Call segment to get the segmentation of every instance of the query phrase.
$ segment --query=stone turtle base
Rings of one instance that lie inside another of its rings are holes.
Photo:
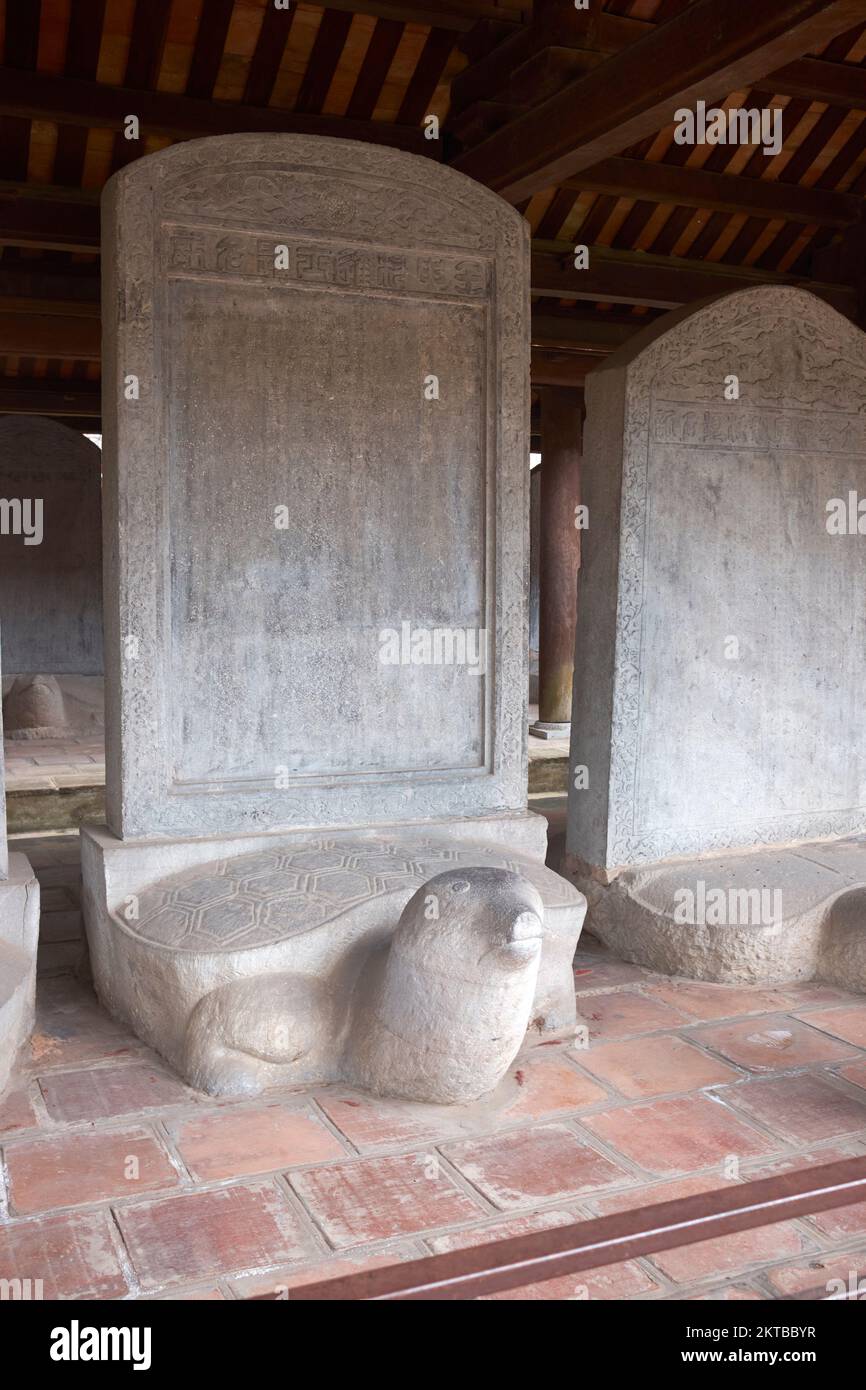
[[[494,867],[519,874],[539,891],[544,911],[542,950],[529,1031],[534,1036],[573,1033],[575,1025],[572,964],[586,909],[584,896],[542,863],[545,823],[539,816],[519,815],[374,830],[260,836],[234,841],[120,842],[101,827],[82,830],[83,903],[95,986],[104,1005],[185,1075],[189,1020],[200,1001],[218,988],[267,976],[295,976],[331,1004],[348,1000],[371,954],[388,942],[408,901],[421,886],[447,870]],[[336,1080],[337,1075],[306,1074],[301,1060],[291,1074],[298,1081]]]
[[[776,985],[815,979],[859,992],[866,992],[866,841],[865,837],[802,844],[792,848],[726,853],[665,862],[622,872],[607,886],[579,869],[570,875],[589,901],[587,929],[622,959],[664,973],[715,983]]]

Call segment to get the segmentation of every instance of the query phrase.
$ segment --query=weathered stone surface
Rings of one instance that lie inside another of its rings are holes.
[[[396,152],[326,139],[271,135],[187,142],[129,167],[109,181],[104,203],[107,574],[107,831],[83,833],[84,907],[96,984],[103,1001],[195,1083],[215,1090],[252,1090],[279,1080],[355,1078],[354,1057],[372,1087],[457,1098],[486,1087],[532,1018],[539,1031],[574,1027],[571,962],[585,906],[582,896],[543,869],[545,824],[526,811],[528,258],[526,223],[495,195],[446,168]],[[473,984],[456,936],[437,1021],[425,1015],[423,971],[405,999],[414,1030],[400,1058],[385,1056],[393,986],[374,1004],[373,971],[413,893],[451,865],[491,885],[482,934],[503,930],[514,902],[546,897],[542,958],[504,984],[494,958]],[[424,1052],[444,1046],[443,1017],[453,1021],[452,1059],[425,1073]],[[496,1048],[475,1041],[498,1008]],[[355,1027],[362,1001],[369,1013],[363,1050]]]
[[[36,958],[39,917],[39,885],[27,858],[21,853],[8,854],[6,828],[4,761],[0,751],[0,1094],[5,1089],[19,1048],[32,1029],[35,999]],[[3,736],[2,718],[0,718],[0,750]]]
[[[530,1021],[542,948],[544,907],[538,890],[518,873],[496,868],[468,867],[439,873],[414,892],[391,933],[378,933],[354,968],[355,978],[350,991],[335,989],[333,978],[285,972],[231,982],[207,994],[194,1009],[187,1027],[182,1070],[194,1086],[218,1094],[250,1094],[270,1083],[297,1079],[348,1080],[375,1093],[445,1104],[472,1102],[498,1085],[519,1050]],[[321,851],[308,857],[327,858]]]
[[[453,833],[401,826],[390,834],[339,833],[311,838],[260,837],[250,852],[209,860],[153,883],[155,858],[142,868],[142,854],[156,855],[160,848],[122,844],[90,828],[81,835],[85,906],[94,974],[102,1000],[196,1085],[254,1090],[261,1085],[352,1076],[357,1037],[348,1055],[345,1044],[357,1009],[359,981],[391,939],[401,914],[420,888],[443,873],[476,883],[479,910],[483,883],[490,884],[492,923],[501,920],[493,909],[503,885],[520,878],[520,902],[539,901],[543,917],[540,959],[533,972],[530,1015],[526,1020],[511,1004],[502,1016],[499,1038],[509,1038],[519,1016],[521,1031],[568,1033],[575,1025],[572,961],[585,911],[584,897],[535,857],[518,853],[496,839],[472,841]],[[258,1068],[249,1062],[211,1069],[206,1039],[238,1034],[246,1017],[285,1043],[281,1056]],[[446,987],[453,1017],[474,1008],[459,981],[467,973],[456,954]],[[463,1056],[479,1055],[469,1037],[463,1043]],[[213,853],[215,842],[198,841],[192,847]],[[492,969],[488,999],[496,999],[496,972]],[[136,872],[149,881],[137,889]],[[195,1047],[188,1041],[195,1018]],[[303,1030],[299,1041],[292,1020]]]
[[[779,848],[726,853],[635,868],[621,873],[607,887],[589,876],[577,879],[587,897],[593,934],[624,959],[657,971],[716,983],[776,985],[814,979],[866,993],[866,838],[800,844],[796,850]]]
[[[41,505],[41,527],[28,538],[22,534],[0,534],[0,611],[3,621],[3,666],[8,675],[101,676],[103,664],[102,633],[101,450],[82,434],[55,421],[39,417],[9,416],[0,419],[0,499]]]
[[[525,806],[528,317],[527,224],[499,197],[448,168],[396,151],[310,136],[241,135],[181,144],[129,166],[109,181],[103,202],[106,516],[118,544],[108,548],[107,806],[110,827],[119,836],[196,834],[477,814]],[[382,663],[383,631],[401,632],[445,630],[482,643],[484,662]]]
[[[866,336],[822,302],[799,289],[752,289],[661,320],[589,376],[583,478],[591,520],[584,541],[574,699],[568,842],[569,855],[604,878],[630,866],[729,848],[789,843],[860,832],[866,825],[866,748],[849,732],[857,726],[866,672],[866,632],[862,596],[866,582],[866,551],[862,536],[829,534],[827,503],[863,486],[866,457]],[[732,376],[739,378],[739,399],[724,398]],[[588,786],[575,789],[573,773],[588,770]]]

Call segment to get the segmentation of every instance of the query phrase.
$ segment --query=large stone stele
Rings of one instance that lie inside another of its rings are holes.
[[[32,1029],[35,998],[36,959],[39,919],[39,886],[27,857],[19,852],[8,854],[6,831],[4,761],[0,753],[0,1094],[6,1088],[19,1050]],[[0,719],[0,750],[2,750],[2,719]]]
[[[866,492],[866,336],[816,297],[794,288],[746,290],[661,319],[588,377],[583,489],[591,518],[584,545],[575,677],[567,850],[579,884],[591,888],[591,928],[635,961],[708,979],[808,978],[827,960],[828,902],[816,843],[866,831],[866,745],[858,733],[866,671],[866,539],[856,533],[836,535],[830,520],[834,500]],[[782,893],[782,907],[770,922],[723,915],[753,889]],[[709,920],[688,921],[688,894],[705,903],[719,891]]]
[[[530,1018],[535,1032],[575,1026],[571,960],[584,912],[583,898],[543,868],[546,823],[526,811],[528,487],[528,239],[524,220],[496,195],[444,166],[392,150],[318,137],[244,135],[186,143],[139,161],[109,180],[103,202],[106,544],[107,828],[82,834],[85,910],[97,988],[105,1001],[187,1074],[220,1086],[192,1060],[191,1017],[243,1016],[245,993],[205,997],[228,984],[263,974],[293,976],[292,990],[328,996],[348,1018],[347,992],[363,955],[394,935],[409,897],[450,862],[541,879],[545,932]],[[278,1030],[297,1007],[262,987],[264,1020]],[[256,874],[250,856],[265,855],[270,867]]]

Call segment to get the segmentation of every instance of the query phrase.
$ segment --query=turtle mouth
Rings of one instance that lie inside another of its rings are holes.
[[[540,953],[542,945],[542,938],[539,934],[532,937],[522,937],[511,941],[495,949],[500,958],[517,963],[529,962]]]
[[[479,959],[479,965],[491,959],[500,966],[518,968],[531,963],[541,954],[542,940],[541,936],[532,937],[500,943],[489,948]]]

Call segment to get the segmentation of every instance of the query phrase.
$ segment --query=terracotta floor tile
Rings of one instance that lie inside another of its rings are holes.
[[[299,1218],[284,1195],[272,1182],[235,1186],[174,1196],[118,1208],[116,1216],[135,1271],[144,1289],[166,1287],[289,1263],[312,1254]]]
[[[326,1091],[316,1093],[315,1099],[328,1118],[352,1144],[361,1149],[400,1144],[407,1145],[452,1132],[454,1126],[453,1114],[450,1107],[431,1106],[396,1100],[390,1101],[355,1092]]]
[[[725,1285],[705,1293],[687,1295],[687,1301],[767,1301],[767,1295],[750,1288],[745,1285]]]
[[[605,1216],[667,1202],[698,1194],[721,1190],[728,1191],[738,1185],[731,1180],[726,1180],[717,1174],[711,1173],[669,1180],[646,1183],[630,1191],[599,1195],[588,1200],[587,1206],[599,1216]]]
[[[168,1126],[183,1160],[195,1178],[205,1182],[268,1172],[345,1156],[345,1149],[316,1117],[275,1104],[249,1108],[216,1109],[202,1115],[170,1122]]]
[[[860,1048],[866,1048],[866,1002],[857,1004],[845,1005],[817,1011],[813,1010],[804,1015],[810,1026]]]
[[[42,1293],[45,1300],[72,1299],[119,1299],[128,1292],[112,1236],[112,1221],[109,1213],[103,1211],[54,1214],[36,1220],[0,1226],[0,1279],[39,1279],[43,1281]]]
[[[784,986],[784,992],[788,1000],[788,1010],[797,1011],[807,1007],[849,1002],[855,997],[851,993],[840,988],[815,981],[796,986]]]
[[[787,1006],[787,997],[779,991],[679,980],[672,980],[659,983],[653,983],[647,987],[646,993],[675,1008],[693,1020],[732,1019],[742,1015],[778,1011]]]
[[[857,1093],[848,1093],[823,1076],[806,1074],[790,1076],[759,1078],[724,1090],[720,1094],[724,1100],[757,1119],[769,1129],[784,1139],[797,1143],[811,1143],[866,1131],[866,1094],[861,1100]]]
[[[764,1272],[772,1288],[782,1296],[815,1291],[834,1293],[849,1289],[863,1290],[858,1297],[866,1299],[866,1248],[862,1251],[836,1255],[817,1254],[796,1262]]]
[[[5,1093],[0,1099],[0,1135],[6,1136],[14,1132],[34,1128],[39,1122],[29,1094],[29,1086],[17,1086]]]
[[[747,1070],[760,1073],[808,1066],[813,1064],[845,1060],[854,1056],[852,1048],[835,1040],[786,1015],[778,1014],[747,1021],[696,1030],[691,1035],[702,1044]]]
[[[539,1119],[545,1116],[575,1112],[607,1099],[607,1091],[583,1075],[563,1057],[554,1052],[537,1049],[512,1068],[501,1089],[503,1091],[513,1088],[512,1098],[506,1101],[500,1117],[502,1124],[521,1118]]]
[[[225,1301],[225,1296],[218,1288],[188,1291],[182,1290],[177,1290],[168,1295],[161,1295],[159,1301],[163,1298],[172,1301]],[[152,1301],[148,1296],[144,1295],[138,1301]]]
[[[313,1283],[352,1275],[370,1269],[390,1266],[402,1260],[418,1258],[418,1252],[403,1246],[380,1255],[360,1255],[356,1258],[338,1257],[326,1258],[298,1269],[291,1267],[270,1272],[266,1275],[257,1275],[231,1280],[231,1288],[242,1298],[247,1299],[255,1297],[270,1296],[279,1301],[291,1301],[292,1289]]]
[[[101,1009],[92,991],[83,988],[66,976],[56,980],[40,980],[37,995],[37,1022],[30,1044],[30,1055],[35,1068],[41,1071],[49,1067],[119,1058],[142,1053],[142,1044]]]
[[[666,1029],[672,1031],[687,1021],[686,1015],[660,1001],[636,992],[620,991],[583,998],[580,1002],[578,1010],[578,1026],[583,1024],[588,1028],[590,1041],[599,1040],[606,1041]]]
[[[548,1209],[540,1212],[531,1212],[507,1219],[500,1219],[490,1223],[443,1234],[429,1238],[426,1243],[432,1253],[447,1253],[452,1251],[466,1249],[532,1233],[572,1224],[581,1219],[568,1211]]]
[[[366,1158],[288,1174],[292,1186],[332,1246],[340,1249],[463,1222],[478,1216],[479,1208],[439,1167],[435,1153]]]
[[[10,1185],[10,1201],[12,1212],[17,1215],[115,1198],[134,1196],[140,1192],[176,1186],[180,1179],[167,1154],[147,1130],[134,1129],[122,1132],[63,1135],[8,1143],[4,1150]]]
[[[853,1084],[866,1088],[866,1061],[861,1061],[839,1069],[837,1073],[840,1077]]]
[[[866,1236],[866,1200],[852,1205],[816,1214],[809,1219],[815,1226],[832,1240],[847,1241],[853,1237]],[[862,1273],[866,1276],[866,1261]]]
[[[750,1164],[743,1171],[741,1175],[743,1181],[755,1181],[789,1172],[801,1171],[859,1156],[861,1151],[855,1141],[845,1144],[836,1144],[780,1156]]]
[[[123,1066],[81,1069],[55,1073],[38,1079],[47,1110],[53,1120],[63,1122],[95,1121],[156,1108],[188,1103],[195,1099],[195,1094],[166,1072],[148,1064],[131,1063]]]
[[[639,1039],[592,1046],[585,1050],[575,1050],[574,1055],[583,1067],[609,1083],[627,1097],[634,1099],[699,1089],[732,1081],[739,1075],[733,1068],[703,1053],[697,1048],[677,1037],[647,1037]]]
[[[648,974],[641,968],[622,961],[604,956],[585,956],[579,953],[575,958],[574,971],[576,993],[580,995],[600,990],[610,990],[620,986],[646,982]]]
[[[778,1223],[658,1253],[650,1261],[675,1283],[686,1284],[717,1275],[740,1275],[756,1265],[800,1254],[809,1247],[809,1243],[792,1223]]]
[[[565,1126],[549,1125],[469,1141],[444,1147],[443,1151],[456,1168],[498,1208],[508,1210],[551,1198],[557,1199],[631,1181],[631,1175],[584,1142]]]
[[[770,1153],[777,1145],[749,1124],[709,1097],[697,1095],[655,1101],[646,1105],[622,1107],[581,1119],[581,1125],[633,1161],[658,1174],[688,1173],[722,1163],[733,1155],[742,1161]]]

